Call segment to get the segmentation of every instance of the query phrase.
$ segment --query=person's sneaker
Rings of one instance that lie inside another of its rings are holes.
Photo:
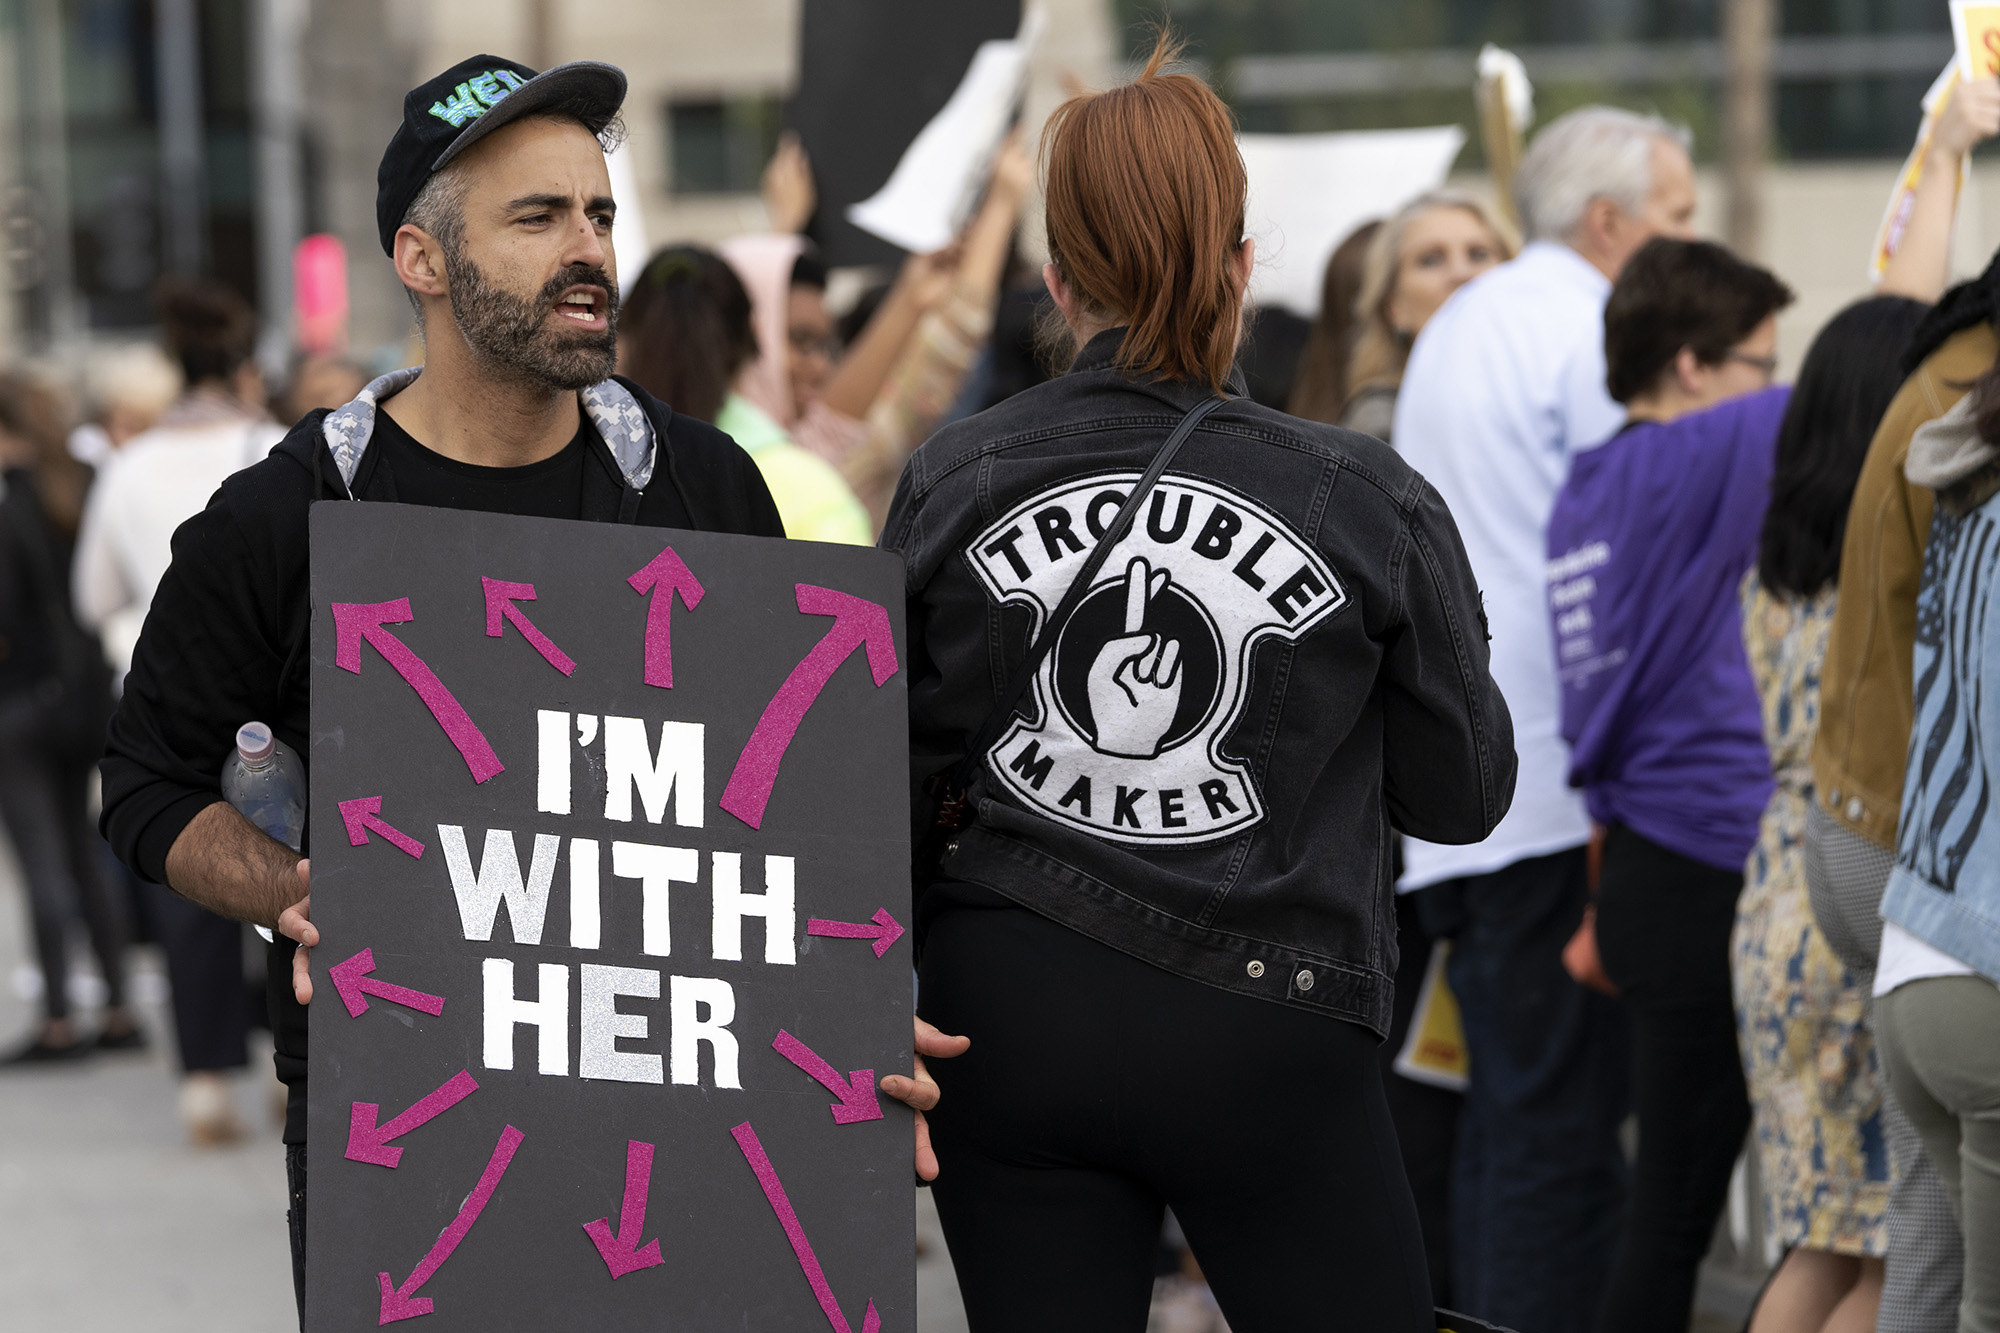
[[[87,1041],[77,1040],[62,1044],[51,1044],[39,1033],[35,1038],[0,1059],[0,1068],[21,1068],[65,1063],[81,1059],[89,1054],[91,1047]]]
[[[111,1052],[138,1052],[148,1049],[149,1041],[142,1027],[134,1023],[120,1030],[112,1029],[101,1030],[95,1041],[95,1048],[100,1051]]]
[[[221,1147],[241,1141],[250,1132],[236,1111],[230,1084],[226,1078],[214,1072],[201,1071],[184,1075],[180,1092],[180,1110],[192,1144],[197,1147]]]

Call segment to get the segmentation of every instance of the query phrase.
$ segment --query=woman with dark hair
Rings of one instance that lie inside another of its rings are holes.
[[[1852,304],[1827,324],[1809,350],[1783,419],[1757,565],[1742,588],[1742,633],[1761,699],[1764,734],[1776,783],[1749,860],[1732,945],[1739,1043],[1750,1094],[1767,1234],[1787,1251],[1749,1323],[1752,1332],[1873,1330],[1882,1293],[1890,1167],[1883,1141],[1882,1080],[1871,1036],[1864,1026],[1866,981],[1842,963],[1815,921],[1805,877],[1805,829],[1813,792],[1810,759],[1819,710],[1819,683],[1849,507],[1870,439],[1901,382],[1900,356],[1928,307],[1905,297],[1879,297]]]
[[[954,1059],[883,1087],[920,1109],[918,1171],[936,1178],[937,1201],[972,1329],[1134,1333],[1145,1328],[1164,1208],[1170,1207],[1236,1333],[1284,1333],[1334,1324],[1381,1333],[1435,1331],[1424,1251],[1374,1052],[1390,1018],[1396,952],[1388,851],[1394,829],[1445,843],[1483,839],[1506,812],[1515,776],[1511,720],[1488,671],[1477,590],[1453,521],[1432,488],[1379,441],[1256,405],[1233,373],[1254,246],[1244,235],[1246,180],[1230,111],[1198,77],[1163,71],[1178,49],[1164,37],[1135,81],[1062,103],[1045,129],[1047,285],[1076,349],[1067,374],[939,431],[905,466],[882,544],[906,558],[913,799],[937,835],[918,870],[919,1054]]]
[[[145,1040],[126,1004],[126,922],[86,806],[90,770],[102,750],[110,709],[110,681],[95,640],[76,623],[69,604],[67,572],[90,470],[69,456],[65,407],[51,386],[23,373],[0,374],[0,606],[0,810],[23,871],[37,960],[41,968],[43,1021],[33,1037],[3,1059],[8,1066],[76,1058],[94,1049],[141,1048]],[[94,1042],[78,1030],[70,1012],[68,947],[71,922],[80,909],[107,989],[107,1002]]]
[[[1755,689],[1739,632],[1739,584],[1755,557],[1786,393],[1769,387],[1775,369],[1776,315],[1793,297],[1776,277],[1711,243],[1660,238],[1639,249],[1615,282],[1604,312],[1607,391],[1628,411],[1627,425],[1601,446],[1577,455],[1552,510],[1547,536],[1549,602],[1561,694],[1562,735],[1571,747],[1570,785],[1583,788],[1602,854],[1594,923],[1602,975],[1588,978],[1618,993],[1630,1017],[1639,1144],[1629,1205],[1597,1327],[1622,1333],[1687,1329],[1699,1262],[1706,1252],[1750,1118],[1737,1046],[1728,962],[1737,898],[1771,784]]]
[[[716,253],[696,246],[675,246],[657,253],[637,279],[621,313],[619,370],[681,413],[710,422],[732,436],[758,465],[791,538],[868,545],[873,539],[873,522],[838,472],[829,464],[799,447],[775,420],[736,391],[738,376],[758,355],[751,300],[732,267]]]
[[[254,311],[237,291],[215,280],[169,279],[155,295],[168,352],[182,369],[184,390],[149,430],[133,438],[109,461],[90,495],[78,540],[72,588],[79,618],[100,637],[114,671],[123,676],[161,579],[171,561],[171,539],[180,524],[202,511],[225,478],[261,460],[285,433],[266,413],[263,378],[253,357],[259,329]],[[253,1006],[244,969],[242,924],[216,915],[160,885],[147,885],[142,901],[166,954],[182,1070],[181,1113],[191,1140],[198,1145],[226,1144],[246,1134],[226,1075],[248,1065],[247,1032]]]

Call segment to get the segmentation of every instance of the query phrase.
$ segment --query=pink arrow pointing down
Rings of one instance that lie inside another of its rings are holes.
[[[344,1155],[347,1159],[394,1169],[398,1164],[404,1149],[388,1146],[388,1141],[415,1130],[454,1106],[477,1090],[478,1086],[468,1071],[462,1071],[400,1116],[378,1126],[379,1104],[356,1102],[351,1104],[350,1136]]]
[[[445,1003],[443,998],[371,978],[375,965],[371,949],[366,948],[350,958],[329,967],[328,972],[338,994],[351,1016],[358,1017],[369,1009],[367,994],[435,1016],[441,1014]]]
[[[479,1180],[456,1215],[405,1283],[397,1287],[388,1271],[377,1273],[381,1292],[379,1326],[432,1313],[434,1301],[414,1294],[435,1274],[469,1232],[500,1183],[525,1135],[509,1124],[504,1127],[495,1150]]]
[[[408,598],[373,604],[331,604],[336,627],[336,666],[358,676],[361,669],[361,642],[366,639],[413,689],[463,756],[476,783],[483,783],[505,769],[483,734],[433,671],[411,650],[386,629],[386,625],[410,622],[414,618]]]
[[[486,610],[486,635],[497,639],[503,636],[504,623],[512,623],[549,664],[567,677],[574,672],[576,663],[532,623],[513,602],[517,600],[533,601],[538,598],[533,584],[506,582],[482,576]]]
[[[808,919],[807,935],[839,938],[873,939],[873,949],[879,960],[905,931],[886,909],[878,909],[871,918],[872,924],[843,922],[820,919]]]
[[[898,670],[889,616],[883,606],[828,588],[797,584],[795,594],[800,613],[835,617],[834,625],[785,680],[764,711],[740,755],[718,804],[753,828],[759,828],[785,754],[805,716],[840,665],[857,649],[865,646],[871,674],[878,689]]]
[[[583,1225],[605,1263],[613,1280],[664,1263],[658,1238],[640,1247],[638,1242],[644,1224],[655,1145],[647,1142],[628,1140],[625,1184],[622,1199],[618,1234],[614,1236],[607,1217]]]
[[[788,1032],[781,1029],[774,1040],[773,1048],[803,1071],[811,1076],[839,1099],[830,1109],[835,1123],[841,1125],[880,1119],[884,1116],[875,1092],[873,1069],[852,1071],[844,1081],[835,1068]]]
[[[764,1147],[748,1121],[733,1128],[731,1132],[756,1177],[788,1238],[798,1262],[830,1324],[836,1333],[852,1333],[852,1329],[833,1294],[823,1269],[816,1257]],[[881,1319],[871,1298],[863,1318],[862,1333],[879,1333]]]
[[[396,829],[379,816],[383,798],[375,796],[339,802],[338,809],[353,847],[369,844],[371,829],[409,856],[420,859],[424,851],[424,843]]]
[[[673,601],[676,593],[689,611],[696,609],[705,595],[703,586],[669,545],[643,568],[628,577],[628,584],[639,594],[651,593],[645,640],[644,678],[647,685],[672,689],[671,616]]]

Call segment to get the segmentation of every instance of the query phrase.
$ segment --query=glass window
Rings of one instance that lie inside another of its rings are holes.
[[[775,149],[782,122],[780,100],[774,95],[753,95],[703,100],[675,101],[668,108],[671,189],[677,194],[756,193],[763,167]]]

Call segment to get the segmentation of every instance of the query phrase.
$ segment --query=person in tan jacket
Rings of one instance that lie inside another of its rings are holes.
[[[1874,437],[1850,509],[1839,578],[1840,591],[1821,676],[1821,718],[1813,758],[1815,800],[1808,812],[1803,860],[1814,917],[1831,946],[1864,987],[1872,981],[1882,928],[1877,911],[1892,866],[1913,708],[1912,657],[1916,599],[1931,525],[1933,495],[1903,475],[1911,438],[1919,427],[1949,411],[2000,355],[2000,337],[1991,321],[2000,305],[2000,260],[1980,279],[1947,295],[1919,331],[1912,352],[1923,357],[1894,399]],[[1885,1089],[1882,1119],[1895,1174],[1887,1215],[1890,1235],[1882,1314],[1902,1313],[1896,1327],[1954,1329],[1962,1263],[1961,1245],[1943,1185],[1907,1118]]]

